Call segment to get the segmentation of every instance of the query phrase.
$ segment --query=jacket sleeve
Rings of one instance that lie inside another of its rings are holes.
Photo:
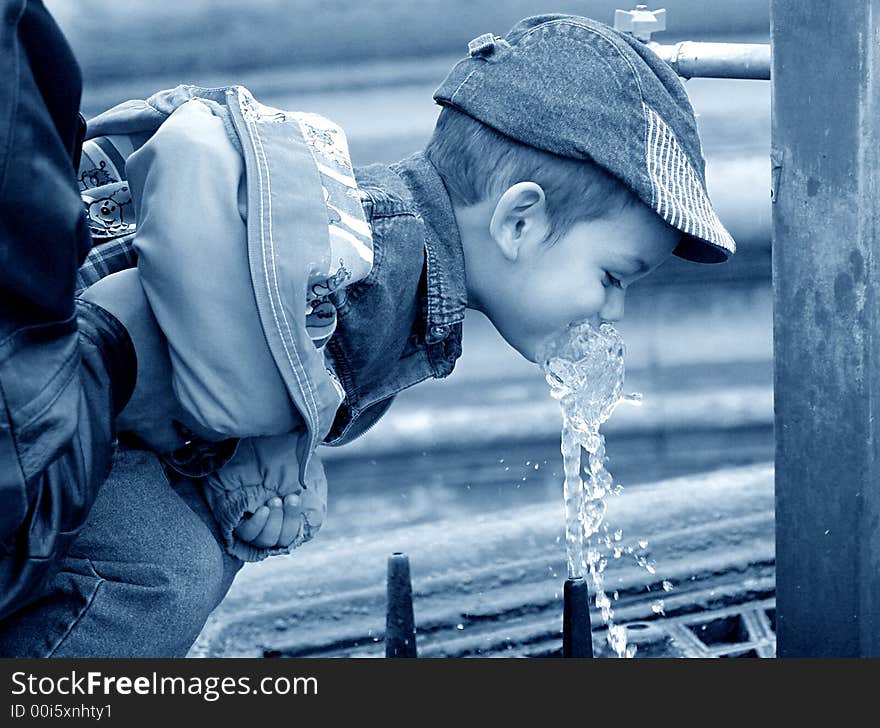
[[[73,345],[79,349],[79,357],[74,355],[62,386],[52,385],[50,395],[55,395],[48,408],[26,425],[18,426],[9,398],[0,398],[0,416],[5,416],[0,428],[0,614],[0,620],[39,596],[56,572],[60,562],[86,522],[92,504],[109,471],[113,454],[115,429],[112,415],[123,407],[134,387],[136,360],[133,344],[124,328],[111,315],[93,304],[78,302],[78,330],[72,334]],[[38,352],[31,350],[25,362],[33,369]],[[68,412],[73,419],[71,428],[63,426]],[[18,381],[25,379],[18,366]]]
[[[224,543],[230,554],[246,561],[258,561],[270,555],[289,553],[293,549],[310,540],[320,528],[326,515],[327,483],[323,466],[317,454],[312,454],[306,472],[305,482],[300,482],[297,443],[302,434],[298,432],[276,436],[245,438],[240,442],[233,458],[217,471],[208,476],[205,491],[208,502],[219,525]],[[272,549],[260,548],[236,538],[234,530],[245,515],[252,513],[274,496],[282,497],[294,492],[301,496],[301,526],[297,537],[289,547]]]
[[[243,160],[229,138],[222,118],[214,114],[214,107],[194,99],[179,106],[149,140],[128,158],[126,169],[136,209],[138,230],[134,240],[142,283],[152,310],[168,342],[174,392],[182,407],[205,429],[229,437],[262,436],[290,432],[301,422],[267,346],[253,290],[248,262],[247,216]]]

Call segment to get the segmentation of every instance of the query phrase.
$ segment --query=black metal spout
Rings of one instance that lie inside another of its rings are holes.
[[[394,553],[388,558],[387,577],[387,605],[385,639],[386,658],[416,658],[417,652],[409,558],[403,553]]]
[[[589,591],[587,583],[583,577],[575,577],[566,580],[564,586],[563,637],[563,646],[562,657],[567,658],[592,658],[593,654],[589,602]]]

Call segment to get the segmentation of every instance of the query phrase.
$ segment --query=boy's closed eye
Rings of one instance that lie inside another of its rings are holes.
[[[623,284],[621,280],[609,272],[607,270],[604,277],[603,284],[606,288],[607,287],[623,288]]]

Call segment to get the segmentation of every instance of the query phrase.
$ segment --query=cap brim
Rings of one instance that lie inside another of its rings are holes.
[[[679,243],[672,253],[676,256],[696,263],[707,264],[717,264],[727,262],[732,255],[732,251],[688,234],[683,234]]]

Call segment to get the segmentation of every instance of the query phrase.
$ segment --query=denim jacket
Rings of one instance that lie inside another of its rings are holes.
[[[369,277],[347,289],[338,311],[338,328],[327,345],[334,369],[346,393],[325,443],[332,446],[343,445],[366,431],[385,413],[397,393],[428,378],[441,378],[450,374],[461,351],[462,326],[467,300],[465,281],[464,256],[451,202],[442,180],[424,154],[417,153],[391,166],[377,164],[354,170],[360,187],[367,195],[366,211],[373,235],[374,263]]]

